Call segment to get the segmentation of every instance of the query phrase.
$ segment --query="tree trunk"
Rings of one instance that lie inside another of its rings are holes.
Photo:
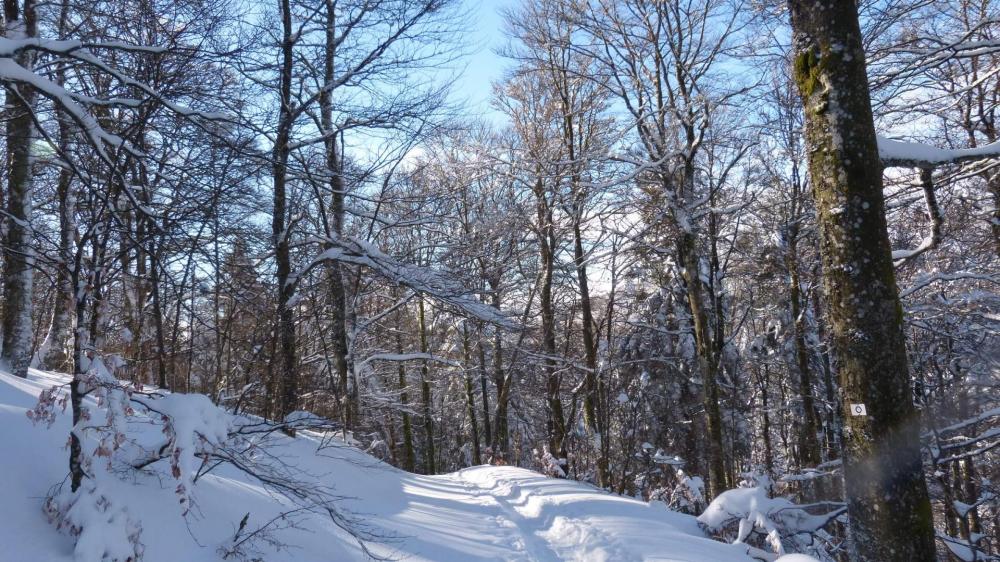
[[[580,220],[576,217],[573,224],[574,238],[574,261],[577,274],[580,293],[582,314],[581,316],[583,340],[587,370],[585,374],[584,387],[584,420],[588,428],[597,432],[601,442],[608,436],[600,435],[598,420],[601,414],[598,410],[600,405],[598,390],[598,367],[596,339],[594,333],[594,323],[585,257],[582,241],[582,234]],[[602,455],[597,464],[597,477],[598,485],[602,487],[606,485],[606,460]]]
[[[73,360],[74,366],[74,375],[70,385],[70,396],[73,428],[79,423],[82,413],[83,390],[81,386],[83,377],[86,373],[85,364],[89,361],[85,355],[88,338],[86,317],[87,297],[86,292],[81,292],[79,299],[75,302],[76,328],[74,332]],[[82,441],[75,430],[71,430],[69,464],[71,480],[71,491],[75,492],[79,489],[84,475],[83,464]],[[80,278],[79,274],[73,274],[73,280],[78,285]],[[80,260],[76,260],[76,266],[80,266]]]
[[[466,371],[465,380],[465,386],[467,406],[467,412],[470,422],[470,438],[472,445],[473,461],[474,465],[478,465],[482,464],[478,423],[477,419],[474,389],[470,366],[472,362],[468,329],[467,325],[463,324],[463,351],[464,367]]]
[[[914,409],[903,332],[903,314],[899,299],[886,223],[881,167],[877,146],[856,4],[851,0],[789,0],[795,51],[794,74],[804,105],[809,163],[821,237],[826,305],[834,363],[840,378],[844,405],[864,404],[868,415],[844,414],[843,454],[850,526],[852,559],[927,561],[936,559],[932,513],[922,469],[919,420]]]
[[[400,400],[402,416],[403,447],[401,467],[410,472],[414,472],[415,468],[415,458],[413,442],[413,434],[410,416],[408,411],[409,401],[407,386],[405,363],[400,361],[398,367],[398,381],[400,393]],[[403,353],[401,330],[397,330],[397,349],[399,353]]]
[[[764,449],[764,459],[768,477],[773,479],[774,475],[774,461],[773,448],[770,433],[771,432],[768,395],[770,380],[769,368],[766,362],[763,366],[763,374],[761,388],[762,438]]]
[[[432,395],[430,386],[428,362],[425,358],[421,365],[421,388],[424,426],[425,434],[425,474],[432,475],[436,473],[436,456],[434,436],[434,426],[432,414]],[[428,347],[424,300],[421,296],[418,303],[420,340],[420,349],[423,354],[428,353]]]
[[[33,186],[31,149],[36,133],[33,115],[37,93],[32,86],[7,83],[5,87],[6,101],[5,111],[8,180],[6,230],[4,234],[3,311],[3,344],[1,358],[15,376],[26,377],[31,358],[33,333],[32,328],[32,305],[34,254],[31,223]],[[5,0],[4,5],[7,38],[14,39],[37,37],[37,28],[34,0],[24,0],[23,11],[18,0]],[[15,55],[15,63],[31,71],[35,58],[29,49]]]
[[[295,292],[295,283],[290,282],[291,268],[290,260],[287,188],[287,167],[290,151],[289,147],[293,116],[291,89],[293,64],[293,49],[294,43],[290,0],[280,0],[282,28],[280,79],[280,103],[278,128],[273,149],[273,205],[272,232],[277,272],[278,295],[277,312],[278,319],[277,330],[279,353],[277,364],[279,381],[278,418],[282,420],[297,408],[297,384],[296,341],[294,312],[289,304]]]
[[[335,78],[336,34],[336,3],[332,0],[326,0],[326,10],[324,62],[324,82],[326,86],[319,99],[322,132],[324,139],[326,164],[331,194],[330,219],[326,224],[328,238],[342,238],[344,231],[346,186],[333,117],[333,98],[331,88]],[[356,396],[357,390],[350,385],[350,370],[347,330],[348,317],[344,278],[341,262],[327,259],[326,264],[329,287],[331,314],[330,324],[334,361],[341,399],[341,417],[346,429],[351,429],[354,424],[358,406]]]
[[[488,447],[492,444],[492,436],[489,403],[485,346],[482,337],[482,327],[477,331],[479,338],[477,345],[479,359],[478,366],[480,373],[480,390],[482,403],[483,425],[484,444]]]
[[[555,235],[551,208],[546,199],[542,179],[536,181],[535,188],[540,265],[542,272],[540,291],[540,311],[542,326],[542,350],[544,354],[543,365],[546,378],[547,426],[549,451],[552,455],[561,459],[566,457],[564,448],[565,424],[560,395],[561,383],[555,364],[556,347],[555,334],[555,319],[552,295],[554,268]]]
[[[72,185],[72,173],[68,170],[61,170],[57,185],[57,192],[59,216],[59,255],[60,263],[56,272],[52,321],[41,349],[40,363],[43,368],[54,371],[69,372],[72,368],[73,357],[67,350],[73,336],[74,306],[74,290],[70,270],[73,266],[72,260],[74,251],[76,200]],[[67,147],[69,140],[68,123],[61,117],[60,122],[60,143],[62,148]]]
[[[722,424],[717,375],[719,363],[709,325],[700,273],[700,264],[697,256],[695,236],[689,232],[683,232],[680,237],[678,250],[689,308],[691,313],[697,352],[698,369],[702,379],[702,397],[706,423],[707,437],[708,482],[706,488],[707,497],[709,501],[729,488],[723,453]]]
[[[148,252],[151,260],[150,277],[154,327],[157,349],[156,353],[157,385],[162,389],[169,389],[167,373],[165,342],[166,342],[164,322],[164,308],[161,297],[160,272],[160,264],[158,252],[159,245],[151,240]]]
[[[494,457],[502,461],[509,449],[508,418],[508,405],[512,380],[507,382],[504,370],[502,352],[502,332],[495,327],[494,332],[494,344],[493,373],[497,396],[496,413],[494,417],[494,424],[495,428],[492,445]],[[501,302],[500,292],[500,282],[498,278],[490,277],[489,282],[492,295],[491,299],[493,307],[499,311]]]
[[[789,277],[789,296],[794,336],[794,352],[799,379],[799,392],[802,402],[803,414],[799,437],[799,468],[816,467],[821,461],[818,433],[819,424],[816,412],[808,350],[806,340],[805,314],[803,309],[797,251],[797,233],[791,232],[788,237],[785,260],[786,267]]]

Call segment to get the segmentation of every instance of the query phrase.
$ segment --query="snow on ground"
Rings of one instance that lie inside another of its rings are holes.
[[[431,477],[407,474],[342,443],[320,448],[320,437],[303,432],[295,439],[278,437],[270,452],[344,498],[338,505],[378,538],[366,544],[375,555],[407,560],[458,561],[495,560],[528,561],[572,560],[629,562],[643,560],[707,562],[749,561],[744,546],[723,544],[706,538],[693,517],[670,512],[663,506],[610,495],[585,484],[555,479],[520,468],[483,466]],[[26,416],[42,390],[67,382],[65,376],[33,371],[25,381],[0,372],[0,542],[4,561],[73,561],[73,539],[48,524],[41,505],[49,489],[67,476],[69,413],[60,414],[52,428],[32,424]],[[229,547],[242,518],[248,514],[246,529],[256,529],[289,508],[290,503],[230,466],[222,466],[199,480],[193,492],[194,505],[185,519],[165,460],[114,483],[114,496],[141,525],[146,562],[196,562],[221,560],[220,547]],[[311,562],[365,559],[360,546],[328,518],[301,513],[279,525],[270,538],[289,546],[276,552],[274,545],[259,544],[259,555],[269,562]],[[134,419],[130,432],[158,431],[157,426]]]

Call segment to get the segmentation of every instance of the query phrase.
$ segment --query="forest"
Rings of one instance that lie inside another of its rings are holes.
[[[82,548],[89,524],[84,500],[105,511],[107,477],[163,465],[187,517],[196,480],[213,462],[228,463],[307,503],[318,496],[251,460],[249,435],[330,435],[410,474],[441,475],[480,465],[526,468],[695,516],[712,538],[748,545],[759,561],[798,552],[823,561],[1000,560],[1000,123],[1000,4],[984,0],[518,0],[499,6],[466,0],[4,0],[0,76],[4,93],[1,173],[2,371],[21,378],[37,372],[66,373],[27,413],[37,425],[70,415],[62,488],[37,505]],[[500,9],[505,39],[487,111],[462,97],[477,12]],[[77,560],[140,560],[138,531],[125,532],[126,555],[99,548]],[[162,421],[161,444],[132,439],[137,412]],[[313,502],[364,545],[366,532],[325,500]],[[219,428],[221,412],[253,423]],[[234,548],[224,559],[255,560]]]

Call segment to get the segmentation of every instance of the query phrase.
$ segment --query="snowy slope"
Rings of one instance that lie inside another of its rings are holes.
[[[705,537],[692,517],[669,512],[665,507],[609,495],[584,484],[547,478],[532,471],[507,467],[475,467],[447,475],[428,477],[404,473],[342,443],[318,450],[319,436],[301,434],[297,439],[279,438],[270,452],[345,498],[338,504],[377,538],[367,544],[374,554],[409,560],[460,561],[491,560],[578,560],[597,561],[668,560],[700,562],[749,560],[741,546],[721,544]],[[61,414],[52,428],[31,424],[26,415],[42,390],[67,381],[63,376],[33,371],[27,381],[0,374],[0,560],[15,562],[73,560],[73,540],[48,523],[40,507],[48,489],[67,475],[69,413]],[[195,505],[185,521],[167,467],[161,467],[114,482],[114,495],[141,524],[146,562],[200,562],[220,559],[219,547],[229,545],[241,519],[249,513],[247,529],[255,529],[289,508],[289,504],[231,466],[224,466],[200,479],[194,492]],[[259,544],[259,554],[269,562],[290,561],[307,562],[364,559],[359,545],[327,518],[300,512],[294,528],[275,529],[270,537],[287,546],[275,553],[275,545]],[[134,431],[143,432],[142,420],[136,420]]]

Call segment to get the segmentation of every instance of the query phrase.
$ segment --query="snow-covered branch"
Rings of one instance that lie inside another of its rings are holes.
[[[405,263],[381,251],[371,244],[355,238],[347,237],[339,239],[325,241],[331,246],[311,261],[295,278],[300,278],[311,269],[326,261],[336,261],[366,267],[395,283],[404,286],[456,308],[473,317],[509,329],[517,329],[517,324],[505,316],[498,310],[480,301],[451,276],[447,272]]]
[[[920,143],[892,139],[879,135],[878,140],[879,154],[884,167],[934,168],[941,165],[956,164],[981,160],[1000,156],[1000,141],[979,147],[963,149],[944,149]]]

